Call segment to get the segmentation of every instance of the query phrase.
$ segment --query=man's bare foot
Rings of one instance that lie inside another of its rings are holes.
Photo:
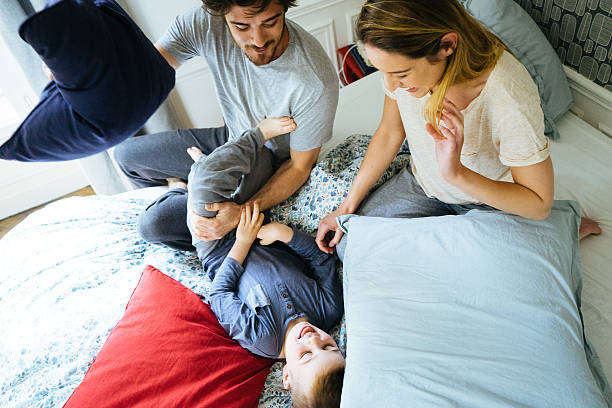
[[[599,235],[602,231],[597,222],[591,219],[586,217],[582,217],[580,226],[579,231],[579,239],[582,239],[590,235]]]
[[[264,137],[264,140],[267,141],[277,136],[292,132],[296,129],[296,125],[294,121],[290,116],[284,116],[279,118],[267,118],[261,121],[258,126]]]
[[[187,149],[187,152],[189,155],[194,161],[195,163],[203,154],[203,152],[198,148],[194,146]]]
[[[184,180],[177,178],[169,178],[165,180],[167,180],[169,189],[171,190],[174,189],[182,189],[187,190],[187,184]]]

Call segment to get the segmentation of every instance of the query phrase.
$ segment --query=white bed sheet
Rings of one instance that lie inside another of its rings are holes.
[[[210,284],[195,254],[146,243],[139,237],[136,228],[137,217],[151,200],[163,193],[164,189],[155,187],[109,196],[72,197],[55,202],[32,214],[0,240],[0,325],[2,332],[0,343],[0,408],[61,407],[80,382],[93,359],[120,318],[145,265],[154,265],[166,274],[199,294],[208,294]],[[288,393],[281,389],[281,365],[276,362],[270,373],[260,400],[260,408],[285,408],[290,406]]]
[[[601,235],[588,237],[581,241],[581,252],[584,282],[582,311],[587,335],[600,357],[607,378],[612,382],[612,139],[597,130],[571,113],[567,113],[558,123],[561,136],[559,141],[551,143],[551,154],[555,170],[555,198],[576,200],[581,206],[583,214],[599,222],[603,231]]]
[[[599,355],[607,378],[612,382],[612,140],[602,133],[571,113],[567,113],[558,123],[561,136],[560,141],[550,143],[555,171],[555,199],[573,199],[580,204],[585,215],[599,222],[604,232],[599,236],[588,237],[581,242],[581,252],[584,278],[583,299],[582,309],[587,335]],[[381,74],[375,73],[352,84],[341,91],[338,110],[334,128],[334,136],[322,149],[322,157],[348,136],[355,133],[371,134],[377,129],[381,116],[384,97]]]

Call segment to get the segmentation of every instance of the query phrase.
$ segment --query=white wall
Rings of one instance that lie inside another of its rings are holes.
[[[195,58],[177,70],[176,86],[168,100],[182,127],[209,127],[223,125],[223,120],[217,100],[211,75],[203,58]],[[318,39],[336,66],[339,66],[336,49],[353,41],[353,37],[351,24],[365,0],[299,0],[298,6],[289,10],[287,16],[299,24]],[[153,42],[161,37],[175,16],[201,4],[198,0],[177,0],[170,2],[163,0],[152,0],[145,2],[138,0],[125,0],[126,7],[134,19]]]
[[[0,219],[10,216],[85,187],[89,184],[78,165],[74,163],[53,164],[45,163],[29,163],[11,162],[0,160],[0,215]]]
[[[589,80],[585,77],[570,68],[565,67],[565,71],[568,77],[569,83],[574,99],[574,105],[570,110],[595,128],[612,138],[612,92],[611,92]]]
[[[76,162],[55,163],[22,163],[0,160],[0,219],[4,218],[49,201],[88,185],[87,180]],[[34,93],[20,68],[1,39],[0,42],[0,86],[19,115],[19,122],[27,115],[38,99]],[[0,144],[7,140],[19,124],[15,122],[14,126],[2,130],[0,137]]]

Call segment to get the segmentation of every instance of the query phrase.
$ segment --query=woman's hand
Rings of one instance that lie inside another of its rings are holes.
[[[252,204],[252,209],[250,203],[245,204],[244,208],[242,209],[239,222],[236,233],[236,242],[238,242],[249,246],[254,242],[263,223],[264,218],[264,214],[259,212],[259,205],[257,201]]]
[[[446,126],[439,126],[443,136],[436,132],[433,126],[428,122],[426,128],[427,132],[431,135],[435,142],[436,156],[441,177],[452,185],[465,169],[460,161],[464,138],[464,121],[463,116],[454,104],[447,99],[445,99],[441,118],[444,122]]]
[[[281,241],[285,243],[290,242],[293,237],[293,232],[292,228],[286,225],[275,222],[271,222],[263,226],[262,226],[257,235],[260,240],[260,245],[269,245],[277,241]]]
[[[344,234],[336,222],[336,217],[350,213],[341,206],[337,209],[320,220],[315,241],[321,251],[330,254],[334,252],[333,247],[337,245]],[[329,237],[327,236],[333,232],[333,237]]]

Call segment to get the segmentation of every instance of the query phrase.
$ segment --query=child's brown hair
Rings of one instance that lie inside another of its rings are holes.
[[[292,387],[292,399],[293,407],[298,408],[332,408],[339,407],[340,403],[345,369],[345,364],[333,366],[330,368],[321,372],[314,381],[309,391],[303,390],[300,386]]]

